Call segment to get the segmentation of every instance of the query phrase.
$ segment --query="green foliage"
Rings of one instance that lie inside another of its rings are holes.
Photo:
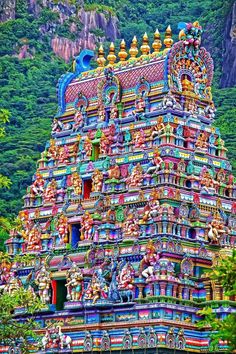
[[[218,318],[211,307],[206,307],[198,313],[203,316],[203,320],[202,320],[197,324],[199,328],[209,327],[212,331],[211,338],[211,351],[217,350],[218,345],[220,340],[226,341],[228,346],[228,350],[230,353],[236,350],[236,313],[231,314],[224,318]],[[221,259],[217,265],[212,269],[209,275],[212,280],[222,285],[227,295],[236,295],[236,251],[234,249],[231,256]]]
[[[12,295],[5,293],[0,296],[0,342],[5,345],[10,345],[15,348],[20,343],[21,353],[29,353],[30,343],[29,338],[35,338],[36,336],[34,330],[38,328],[37,324],[32,316],[27,317],[25,320],[20,322],[15,320],[14,311],[17,307],[22,307],[29,315],[33,315],[36,312],[43,308],[43,306],[39,299],[30,291],[23,288],[18,288]]]

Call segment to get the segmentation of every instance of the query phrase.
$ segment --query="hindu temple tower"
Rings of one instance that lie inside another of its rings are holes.
[[[53,121],[51,138],[41,155],[33,181],[24,198],[24,208],[19,214],[22,224],[21,229],[14,229],[6,245],[13,262],[10,275],[2,285],[9,292],[9,282],[18,279],[19,286],[30,287],[45,304],[45,308],[35,316],[41,327],[38,332],[42,337],[41,345],[31,352],[42,353],[71,352],[76,353],[193,353],[208,352],[210,345],[209,329],[199,329],[196,325],[200,318],[198,311],[205,306],[212,306],[222,319],[235,308],[234,298],[228,298],[220,285],[209,280],[206,271],[235,246],[236,234],[236,187],[219,129],[214,126],[215,110],[211,92],[213,73],[213,62],[209,53],[201,45],[201,27],[198,22],[180,25],[179,42],[173,43],[171,27],[167,28],[162,38],[157,30],[151,42],[145,33],[140,44],[134,36],[129,49],[122,40],[118,52],[111,43],[107,57],[101,45],[97,59],[98,67],[91,69],[89,63],[94,53],[85,49],[74,61],[73,71],[62,76],[58,83],[58,112]],[[25,255],[31,254],[31,261],[24,263]],[[14,256],[21,254],[22,260],[14,261]],[[219,343],[220,350],[224,349],[224,343]],[[19,310],[17,319],[21,319],[22,314]],[[6,349],[0,349],[0,353],[7,353]]]

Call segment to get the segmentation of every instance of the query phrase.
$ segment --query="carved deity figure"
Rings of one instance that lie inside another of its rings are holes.
[[[73,133],[74,132],[77,132],[83,125],[83,115],[81,111],[82,110],[77,110],[74,116],[74,124],[72,128]]]
[[[129,188],[132,187],[130,188],[136,187],[140,187],[142,185],[143,177],[143,171],[142,167],[139,162],[133,169],[129,177],[127,179],[126,177],[126,182]]]
[[[127,215],[125,220],[123,223],[123,231],[124,237],[127,237],[138,238],[140,232],[139,227],[139,222],[134,213],[132,210],[130,210]]]
[[[108,178],[111,179],[119,179],[121,174],[119,166],[117,164],[112,166],[108,169]]]
[[[202,187],[202,191],[207,193],[211,193],[212,190],[215,190],[215,188],[214,188],[216,183],[210,173],[206,167],[207,166],[204,166],[201,171],[200,178],[201,176],[200,182]]]
[[[31,230],[27,230],[25,234],[26,236],[26,246],[28,251],[37,251],[41,249],[41,233],[38,227],[35,225]]]
[[[146,223],[148,220],[152,219],[158,215],[159,207],[160,205],[158,200],[156,199],[151,199],[145,206],[143,212],[143,216],[141,221],[142,223]]]
[[[58,232],[61,243],[67,243],[68,241],[68,233],[69,229],[68,222],[68,218],[63,214],[61,214],[58,219],[56,228]]]
[[[126,263],[123,267],[118,274],[117,278],[118,288],[120,290],[133,290],[134,288],[134,280],[135,272],[131,264],[130,263]]]
[[[57,148],[56,143],[54,139],[51,139],[50,141],[50,145],[47,151],[47,158],[50,160],[55,160],[55,162],[58,158],[58,146]]]
[[[90,240],[92,238],[93,224],[93,219],[90,214],[89,212],[85,212],[81,219],[81,240]]]
[[[82,191],[82,180],[78,173],[79,172],[74,172],[71,177],[71,182],[74,189],[74,193],[77,195],[80,195]]]
[[[58,150],[58,162],[61,163],[68,163],[69,161],[69,150],[67,145],[63,145],[65,146],[60,146]]]
[[[144,111],[146,104],[145,106],[145,101],[143,97],[140,95],[138,95],[135,102],[135,112],[138,113],[142,112]]]
[[[95,169],[92,177],[92,192],[101,192],[102,186],[103,177],[103,173],[97,169]]]
[[[197,148],[206,149],[207,149],[208,145],[208,135],[204,132],[200,132],[200,133],[197,138],[195,145]]]
[[[67,295],[67,300],[72,301],[79,301],[82,299],[83,291],[83,275],[79,267],[77,266],[75,262],[73,262],[72,267],[68,270],[66,275],[66,279]]]
[[[100,275],[96,272],[95,272],[92,277],[92,279],[88,286],[87,291],[86,289],[84,300],[92,300],[93,305],[94,304],[100,299],[107,299],[108,295],[107,296],[108,288],[105,280],[101,274]]]
[[[116,106],[117,105],[113,105],[111,108],[110,115],[110,119],[116,119],[118,116],[118,110]]]
[[[142,260],[140,264],[141,275],[146,279],[154,275],[154,269],[155,265],[159,258],[159,255],[158,255],[155,247],[152,240],[150,240],[147,245],[146,248],[146,253]]]
[[[163,121],[163,117],[159,117],[157,120],[157,124],[152,128],[151,138],[153,139],[158,136],[164,132],[164,128],[165,128]]]
[[[223,222],[220,217],[215,217],[208,226],[209,230],[208,233],[208,237],[211,241],[212,242],[218,244],[222,236],[225,232],[225,226]]]
[[[36,173],[36,178],[32,185],[31,184],[30,192],[32,195],[36,196],[40,195],[39,196],[43,194],[44,190],[44,186],[45,182],[41,174],[40,173]]]
[[[54,118],[52,124],[52,131],[53,133],[62,131],[63,129],[63,123],[61,122],[56,118]]]
[[[57,183],[55,179],[54,179],[50,182],[49,182],[45,190],[43,195],[44,201],[45,203],[49,202],[50,203],[55,203],[57,194]]]
[[[111,153],[111,142],[109,138],[103,133],[100,140],[100,152],[102,155],[106,155]]]
[[[4,287],[4,292],[10,294],[8,295],[13,295],[16,291],[22,287],[22,283],[20,279],[18,277],[13,271],[10,271],[8,280]]]
[[[50,301],[50,297],[49,293],[51,282],[50,273],[47,271],[45,266],[43,265],[39,271],[37,273],[35,278],[35,282],[38,287],[38,294],[42,303],[44,304],[48,304]]]
[[[87,135],[85,138],[84,144],[84,148],[85,154],[87,157],[90,157],[92,153],[92,144],[90,139]]]
[[[163,160],[160,155],[160,150],[157,148],[155,148],[153,152],[153,157],[151,161],[148,165],[147,170],[147,174],[152,174],[150,175],[157,173],[160,168],[163,161]]]
[[[145,145],[146,139],[144,131],[142,129],[138,131],[134,134],[134,147],[137,148],[145,148]]]

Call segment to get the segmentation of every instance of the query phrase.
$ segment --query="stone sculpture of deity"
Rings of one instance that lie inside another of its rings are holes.
[[[154,267],[156,263],[159,258],[159,255],[158,255],[155,247],[152,240],[150,240],[147,245],[146,248],[146,253],[141,261],[140,265],[141,275],[146,279],[147,279],[152,276],[153,276],[154,272]]]
[[[39,271],[37,273],[35,279],[35,283],[38,287],[38,294],[42,303],[45,304],[51,303],[50,302],[50,294],[49,294],[51,282],[50,274],[46,269],[45,265],[43,265]]]
[[[77,267],[76,263],[73,263],[71,268],[67,271],[66,278],[67,296],[67,300],[72,301],[79,301],[82,299],[83,291],[83,275],[79,267]]]

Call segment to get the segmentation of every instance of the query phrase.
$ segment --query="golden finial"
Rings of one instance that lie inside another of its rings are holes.
[[[144,35],[143,34],[142,47],[141,45],[140,49],[142,53],[142,55],[148,55],[150,53],[150,49],[148,37],[146,31]]]
[[[126,44],[123,38],[120,44],[120,50],[118,54],[118,55],[120,59],[120,61],[124,62],[126,59],[128,55],[128,53],[126,51]]]
[[[164,44],[166,47],[166,49],[172,48],[170,47],[173,45],[172,32],[170,25],[169,25],[166,30],[165,35]]]
[[[104,54],[104,49],[102,44],[101,44],[98,51],[98,55],[97,62],[99,67],[104,67],[106,62],[106,60]]]
[[[162,44],[160,34],[157,28],[156,31],[154,35],[154,41],[152,45],[152,49],[153,48],[155,53],[159,52],[162,46]]]
[[[129,51],[130,56],[133,60],[134,57],[135,59],[138,53],[137,43],[137,39],[136,36],[134,36],[132,41],[130,50]]]
[[[108,53],[107,60],[109,61],[109,65],[114,65],[115,61],[116,61],[115,48],[114,44],[115,43],[111,42],[109,50],[109,55]]]

